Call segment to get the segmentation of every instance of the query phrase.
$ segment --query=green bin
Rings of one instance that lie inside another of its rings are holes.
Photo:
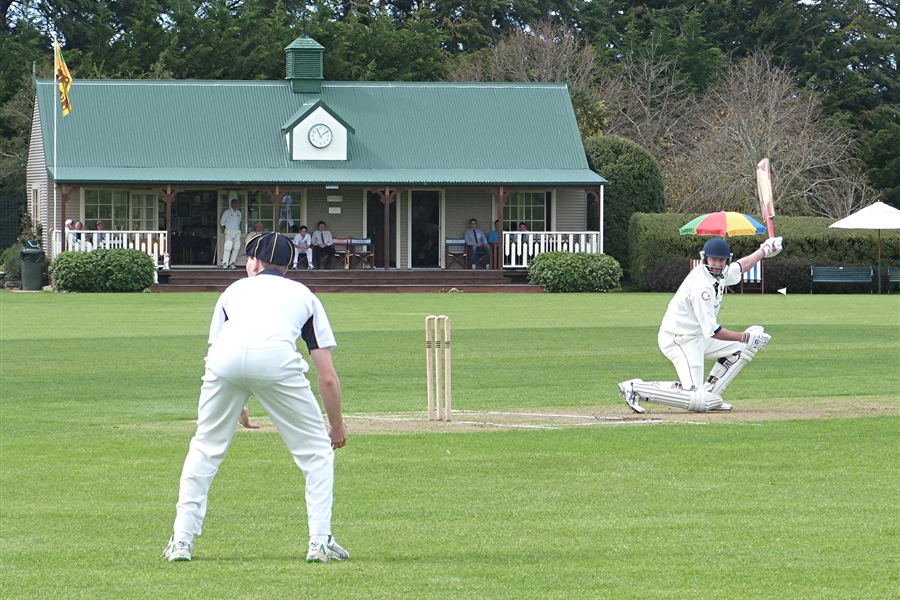
[[[22,261],[22,270],[21,279],[22,289],[26,291],[38,291],[42,289],[43,267],[45,256],[44,252],[41,248],[27,247],[20,251],[20,257]]]

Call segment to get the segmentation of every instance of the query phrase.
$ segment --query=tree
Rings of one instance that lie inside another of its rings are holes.
[[[665,186],[660,166],[650,153],[634,142],[614,135],[604,135],[591,137],[585,143],[585,149],[590,168],[611,182],[605,191],[603,234],[604,232],[604,252],[612,256],[628,271],[630,267],[627,233],[631,216],[636,212],[665,212]],[[594,223],[598,217],[593,216]]]
[[[581,41],[575,32],[548,19],[542,19],[527,30],[517,29],[490,48],[458,58],[445,79],[452,81],[478,81],[551,83],[564,82],[568,84],[579,128],[583,139],[602,132],[605,116],[597,82],[598,69],[596,63],[597,54],[591,46]]]
[[[835,120],[824,117],[819,96],[797,89],[789,72],[774,66],[767,55],[754,55],[741,60],[730,68],[724,82],[705,96],[692,122],[686,125],[694,132],[692,140],[670,156],[665,164],[669,209],[674,212],[704,212],[726,210],[756,213],[755,165],[763,157],[771,158],[776,212],[787,215],[843,216],[849,208],[872,201],[872,193],[862,179],[861,165],[856,158],[856,147],[849,129]]]
[[[633,140],[646,149],[660,161],[664,160],[684,135],[689,134],[688,127],[695,109],[695,99],[682,73],[678,70],[675,60],[662,53],[664,40],[652,37],[646,44],[624,54],[618,66],[605,69],[600,78],[600,96],[607,109],[607,132]]]

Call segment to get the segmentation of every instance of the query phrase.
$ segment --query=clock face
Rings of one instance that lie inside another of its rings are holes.
[[[310,128],[308,135],[309,142],[316,148],[323,148],[328,146],[332,142],[333,134],[330,128],[324,124],[316,124]]]

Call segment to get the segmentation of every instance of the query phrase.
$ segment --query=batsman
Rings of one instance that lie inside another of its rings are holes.
[[[770,237],[753,253],[734,262],[729,244],[724,238],[713,238],[707,241],[700,253],[701,263],[691,271],[682,283],[669,304],[658,333],[658,347],[674,365],[679,381],[671,382],[648,382],[634,378],[619,384],[619,389],[631,409],[638,414],[646,412],[641,402],[653,402],[694,412],[723,411],[731,410],[732,406],[721,399],[723,392],[736,376],[771,339],[761,326],[752,326],[744,331],[732,331],[719,324],[717,319],[726,287],[740,282],[742,274],[764,258],[776,256],[782,249],[782,237]],[[709,375],[704,380],[704,362],[707,358],[715,361]]]

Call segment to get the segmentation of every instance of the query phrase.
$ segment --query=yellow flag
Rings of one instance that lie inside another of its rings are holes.
[[[60,94],[60,99],[63,116],[67,116],[72,109],[69,97],[69,93],[72,83],[72,79],[66,64],[63,58],[61,48],[57,40],[55,43],[55,68]]]

